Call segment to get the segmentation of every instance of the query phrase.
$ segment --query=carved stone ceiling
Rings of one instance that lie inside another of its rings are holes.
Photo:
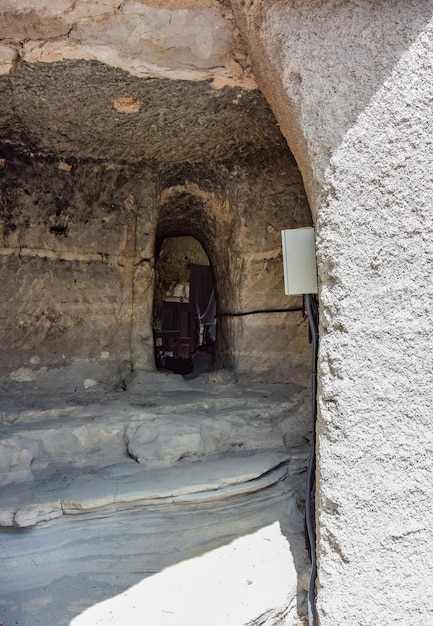
[[[216,90],[210,81],[192,81],[137,77],[95,61],[66,60],[53,63],[21,63],[14,72],[0,77],[0,140],[4,147],[10,146],[22,151],[43,156],[51,155],[65,159],[96,159],[153,163],[226,161],[236,156],[245,157],[264,150],[272,153],[287,149],[274,117],[262,94],[257,90],[245,90],[239,87],[224,87]]]
[[[72,0],[3,0],[0,12],[0,144],[4,157],[12,147],[20,152],[66,159],[98,159],[155,164],[220,161],[262,153],[286,151],[287,147],[268,105],[255,83],[244,47],[227,3],[210,0],[87,0],[83,3]]]

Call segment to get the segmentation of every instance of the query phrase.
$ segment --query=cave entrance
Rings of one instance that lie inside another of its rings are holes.
[[[190,377],[213,369],[216,334],[216,306],[213,274],[209,258],[198,240],[191,236],[166,237],[157,241],[156,252],[153,322],[156,368],[162,370],[167,370]]]

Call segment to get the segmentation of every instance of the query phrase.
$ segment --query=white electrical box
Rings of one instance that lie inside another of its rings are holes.
[[[318,291],[314,231],[312,227],[292,229],[282,231],[282,243],[284,270],[284,275],[285,291],[286,295],[316,294]]]

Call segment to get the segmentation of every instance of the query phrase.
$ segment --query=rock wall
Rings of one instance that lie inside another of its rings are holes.
[[[359,2],[309,1],[289,3],[278,1],[246,3],[234,0],[236,19],[246,40],[258,83],[270,102],[301,169],[316,217],[321,329],[318,441],[317,508],[318,536],[318,623],[322,626],[402,625],[431,621],[432,596],[428,558],[432,544],[431,453],[433,441],[429,422],[432,409],[431,380],[432,362],[428,336],[432,321],[431,265],[433,258],[431,209],[432,111],[433,3],[421,0],[378,3],[368,0]]]
[[[124,29],[111,42],[111,50],[123,43],[128,72],[107,65],[118,65],[110,54],[101,64],[101,29],[130,24],[121,11],[107,7],[96,17],[97,3],[86,4],[86,16],[76,16],[76,7],[66,7],[52,19],[52,10],[43,3],[36,12],[26,3],[3,7],[5,20],[10,26],[5,44],[20,50],[19,59],[0,77],[2,176],[4,219],[16,227],[14,238],[6,226],[5,248],[17,267],[5,266],[4,277],[10,282],[29,247],[39,249],[39,265],[26,278],[27,303],[20,305],[25,318],[21,332],[7,329],[4,358],[5,372],[29,368],[30,350],[48,351],[40,368],[58,366],[58,358],[104,366],[95,380],[104,379],[106,366],[122,363],[120,378],[125,368],[150,370],[153,366],[151,320],[155,241],[168,236],[195,236],[208,254],[215,273],[219,313],[237,313],[259,308],[279,308],[292,305],[283,295],[279,229],[311,222],[311,216],[297,169],[265,98],[243,80],[226,84],[224,67],[217,64],[210,74],[201,72],[191,80],[167,80],[162,57],[160,72],[136,72],[132,68]],[[217,352],[218,364],[247,374],[255,371],[278,380],[304,381],[308,365],[306,330],[299,314],[268,317],[220,317]],[[49,262],[56,265],[56,258],[67,265],[76,260],[74,269],[62,274],[66,306],[51,302],[55,292],[38,294],[33,287]],[[237,37],[227,13],[212,6],[228,28],[219,35],[235,53]],[[185,9],[185,32],[179,31],[176,60],[182,59],[182,44],[195,17]],[[86,37],[80,29],[86,22],[98,53],[87,56],[83,53]],[[71,33],[77,28],[77,45],[71,58],[69,44],[60,33],[68,22]],[[148,26],[150,8],[137,2],[136,23]],[[26,56],[29,29],[33,32],[41,57]],[[44,321],[45,311],[54,310],[60,322]],[[3,310],[15,309],[14,291]],[[70,289],[69,282],[77,279],[83,292]],[[86,267],[86,284],[75,275]],[[59,55],[44,55],[53,44]],[[166,21],[168,10],[154,8]],[[90,329],[91,311],[99,313]],[[43,311],[41,321],[34,320],[34,312]],[[216,32],[223,27],[217,18],[214,24]],[[11,363],[7,356],[11,349],[16,353]],[[84,319],[89,329],[79,331]]]
[[[138,277],[133,265],[139,261],[145,266],[138,271],[150,300],[152,296],[152,278],[153,236],[146,220],[150,220],[150,213],[141,214],[127,201],[135,193],[141,205],[151,204],[155,186],[149,173],[125,167],[120,169],[98,164],[76,164],[72,167],[63,162],[37,159],[19,159],[10,155],[3,163],[1,190],[2,217],[1,270],[5,296],[1,301],[2,369],[13,380],[32,381],[39,377],[50,378],[53,369],[64,377],[74,363],[96,364],[96,375],[104,378],[109,371],[113,383],[130,369],[131,357],[132,327],[134,320],[133,281]],[[141,339],[146,342],[148,353],[152,350],[152,333],[145,327]]]
[[[281,227],[309,223],[309,214],[299,173],[289,153],[282,153],[273,165],[268,163],[267,155],[256,155],[254,162],[225,163],[211,169],[201,166],[180,168],[173,179],[172,169],[104,162],[68,162],[33,156],[19,156],[8,149],[2,162],[1,201],[2,205],[0,272],[6,291],[1,303],[2,333],[1,371],[5,380],[80,389],[85,384],[123,385],[132,371],[154,369],[152,321],[155,241],[167,236],[192,235],[205,245],[215,272],[219,314],[235,313],[264,308],[279,308],[294,305],[283,296],[280,239]],[[244,317],[220,317],[217,354],[218,364],[234,368],[240,373],[275,380],[303,381],[308,365],[309,349],[305,325],[300,312],[252,315]]]
[[[281,310],[302,307],[302,297],[285,297],[282,270],[281,229],[311,225],[311,215],[305,199],[305,193],[301,178],[292,159],[276,160],[264,155],[247,169],[238,167],[232,175],[228,190],[230,205],[236,206],[239,217],[237,235],[239,243],[238,252],[234,257],[233,274],[236,278],[236,309],[232,305],[227,311],[254,312],[250,315],[229,318],[235,345],[234,359],[238,373],[255,373],[270,380],[281,382],[288,379],[305,384],[310,374],[311,349],[307,341],[308,333],[301,311],[281,312]]]

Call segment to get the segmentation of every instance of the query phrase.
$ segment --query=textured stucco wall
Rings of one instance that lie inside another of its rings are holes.
[[[431,279],[433,255],[432,184],[433,5],[432,1],[308,1],[235,3],[237,22],[246,38],[258,83],[270,101],[301,168],[316,217],[321,326],[318,444],[318,610],[320,626],[406,626],[412,623],[432,624],[431,550],[433,545],[432,462],[432,353],[430,347],[433,289]]]

